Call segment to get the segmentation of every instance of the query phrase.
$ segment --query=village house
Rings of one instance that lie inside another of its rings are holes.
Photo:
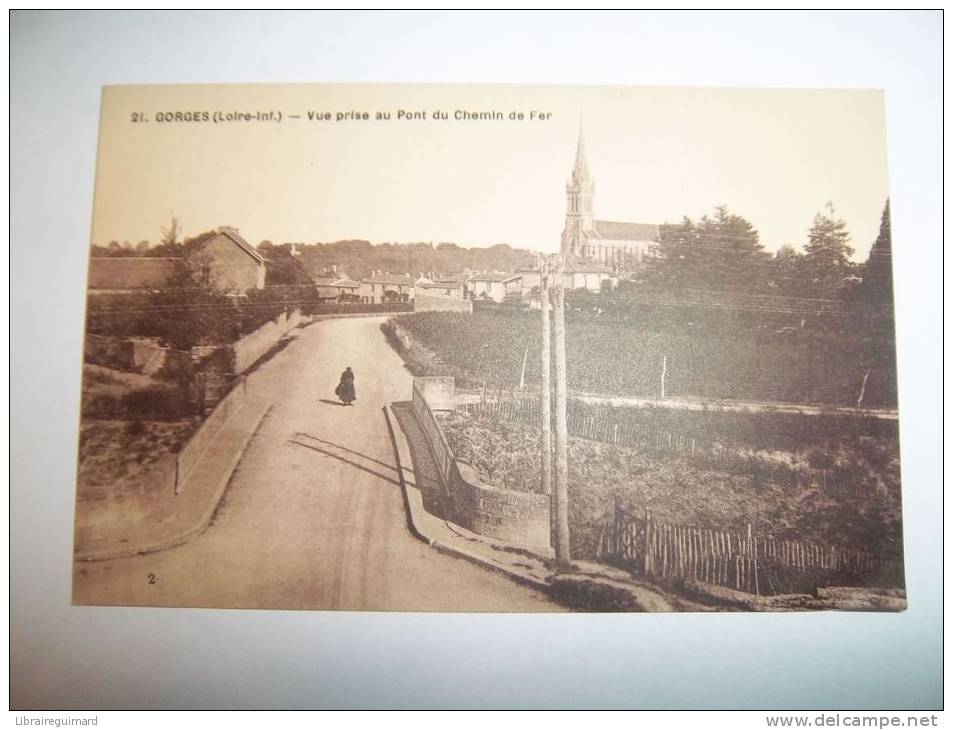
[[[359,295],[360,282],[351,279],[345,271],[338,271],[336,266],[329,271],[325,271],[322,276],[315,276],[311,277],[321,299],[344,301],[352,300],[356,301]]]
[[[433,295],[440,295],[453,298],[464,299],[464,284],[466,277],[461,275],[441,277],[432,275],[429,277],[422,276],[414,282],[415,291],[415,295],[421,292]]]
[[[564,270],[562,284],[565,289],[570,290],[586,289],[597,293],[607,287],[615,287],[618,282],[618,275],[606,266],[596,263],[574,262],[567,265]]]
[[[520,269],[516,272],[521,276],[521,289],[524,299],[534,295],[538,296],[538,291],[541,284],[541,275],[539,267],[535,268],[526,268]]]
[[[360,282],[352,279],[346,276],[346,275],[333,281],[330,286],[337,290],[337,295],[339,300],[357,300],[359,296]]]
[[[201,284],[227,292],[238,294],[243,294],[250,289],[262,289],[265,284],[265,259],[252,245],[243,239],[235,228],[222,226],[197,246],[186,258],[186,263],[194,278]]]
[[[464,277],[436,277],[432,279],[422,276],[414,282],[414,311],[446,311],[472,313],[472,302],[464,298]]]
[[[481,273],[471,275],[466,281],[466,296],[471,299],[487,299],[502,303],[507,294],[514,294],[521,295],[521,284],[522,278],[519,273]]]
[[[361,280],[358,293],[362,302],[369,303],[403,302],[412,301],[414,297],[414,283],[410,276],[405,274],[401,275],[383,273],[377,270],[371,276]]]

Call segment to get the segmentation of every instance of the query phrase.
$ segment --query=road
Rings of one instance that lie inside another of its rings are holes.
[[[541,594],[467,562],[437,552],[411,535],[407,526],[390,437],[381,408],[387,403],[410,398],[411,376],[378,329],[384,318],[325,319],[299,331],[300,335],[249,378],[248,391],[275,404],[245,451],[210,527],[186,544],[151,554],[75,565],[72,595],[76,604],[308,609],[440,611],[560,611]],[[349,365],[355,370],[358,402],[345,408],[332,395],[342,369]]]

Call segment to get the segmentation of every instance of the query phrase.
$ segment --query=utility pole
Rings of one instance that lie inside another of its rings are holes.
[[[565,341],[565,297],[563,285],[563,261],[560,257],[554,289],[553,339],[555,366],[555,497],[555,549],[557,563],[568,563],[571,559],[570,554],[568,516],[568,454],[567,409],[566,356]]]
[[[553,531],[554,519],[553,521],[554,508],[551,497],[552,493],[552,447],[551,424],[551,381],[550,377],[551,359],[550,293],[548,263],[542,255],[539,262],[540,268],[540,290],[542,317],[541,382],[541,472],[543,494],[550,496],[550,512],[551,540],[555,543],[555,535]]]

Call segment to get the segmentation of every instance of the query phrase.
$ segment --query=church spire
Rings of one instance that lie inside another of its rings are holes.
[[[580,120],[575,164],[573,172],[573,183],[590,182],[590,175],[585,152],[582,124]]]
[[[593,209],[592,202],[594,191],[594,182],[591,177],[586,157],[581,120],[580,122],[575,164],[571,176],[571,180],[566,187],[567,204],[566,211],[566,221],[561,240],[561,251],[564,256],[587,256],[586,243],[590,234],[593,230]]]

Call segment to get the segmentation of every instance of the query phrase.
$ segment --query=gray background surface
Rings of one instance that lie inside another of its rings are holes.
[[[609,707],[629,708],[924,709],[941,706],[941,562],[940,383],[941,17],[938,13],[465,14],[51,13],[13,11],[11,18],[11,307],[12,386],[11,579],[12,704],[16,708]],[[373,614],[70,607],[69,586],[85,278],[95,167],[99,89],[104,84],[325,81],[486,82],[885,88],[898,317],[905,536],[909,608],[904,614],[532,615]]]

